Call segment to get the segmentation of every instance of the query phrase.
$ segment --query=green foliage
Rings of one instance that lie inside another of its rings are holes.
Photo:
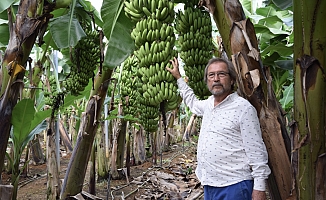
[[[85,19],[90,22],[95,22],[98,28],[103,30],[108,42],[105,58],[105,67],[112,69],[119,65],[130,55],[133,50],[134,44],[131,38],[130,33],[134,25],[126,18],[122,9],[122,1],[108,0],[103,0],[102,13],[106,23],[103,23],[98,13],[89,1],[81,0],[75,0],[71,1],[59,1],[65,3],[75,3],[66,8],[58,9],[52,12],[54,16],[46,30],[43,39],[45,43],[41,46],[43,50],[42,53],[43,58],[34,59],[45,68],[45,72],[40,78],[43,82],[36,86],[36,98],[37,103],[34,106],[34,100],[30,99],[24,99],[17,103],[12,113],[12,127],[11,140],[14,147],[14,158],[9,158],[16,171],[13,177],[13,182],[18,183],[19,175],[19,165],[21,155],[29,141],[42,130],[46,128],[47,122],[43,120],[51,114],[51,110],[39,111],[44,108],[44,92],[37,89],[46,87],[44,83],[45,76],[53,75],[44,58],[52,53],[52,49],[61,51],[63,48],[74,47],[85,35],[81,21]],[[0,0],[0,31],[1,35],[0,42],[0,49],[4,51],[9,42],[9,29],[6,8],[19,0]],[[81,113],[92,89],[93,84],[91,80],[85,90],[78,96],[66,95],[60,109],[64,110],[72,105],[76,106],[77,113]],[[64,73],[59,74],[59,79],[60,87],[62,78],[69,74],[70,70],[67,64],[58,64],[64,68]],[[13,16],[16,16],[18,6],[13,6]],[[26,74],[24,82],[30,83],[29,76]],[[133,119],[133,116],[119,116],[115,116]],[[48,3],[60,2],[51,0]],[[111,6],[116,6],[113,10]],[[99,67],[98,62],[95,67]],[[93,24],[92,28],[96,27]]]
[[[47,128],[47,123],[45,119],[50,116],[51,110],[39,111],[35,110],[33,100],[29,99],[23,99],[17,103],[13,109],[12,114],[12,119],[11,121],[12,125],[12,129],[10,134],[13,147],[13,156],[12,158],[7,154],[8,159],[12,169],[12,185],[14,185],[14,195],[15,197],[18,187],[18,182],[20,174],[23,170],[19,170],[20,159],[24,150],[27,145],[34,137],[34,136]],[[26,161],[24,168],[28,163]]]
[[[19,101],[14,108],[12,114],[12,118],[11,122],[13,127],[13,131],[12,138],[15,145],[18,145],[18,147],[24,148],[27,144],[30,138],[30,134],[35,127],[48,117],[49,117],[51,112],[50,110],[42,111],[36,111],[34,107],[34,102],[30,99],[24,99],[20,101]]]
[[[120,1],[112,0],[104,0],[101,10],[102,18],[105,23],[103,25],[103,30],[104,34],[108,40],[108,44],[106,54],[104,60],[104,67],[108,67],[109,69],[113,69],[118,66],[133,52],[134,48],[134,42],[131,37],[131,32],[134,25],[125,15],[123,9],[123,5]]]
[[[1,35],[0,40],[0,50],[4,50],[6,47],[8,43],[9,39],[9,29],[8,22],[4,20],[0,20],[0,31]]]
[[[70,15],[68,14],[63,16],[62,16],[50,20],[49,26],[52,37],[55,43],[58,48],[67,48],[71,46],[75,46],[82,37],[86,36],[86,35],[81,26],[79,22],[76,18],[70,19]],[[68,26],[63,26],[63,24],[68,24]],[[66,37],[69,36],[71,37]]]
[[[71,94],[66,95],[64,102],[63,108],[65,108],[63,109],[70,107],[68,106],[74,105],[76,104],[76,100],[79,99],[88,99],[90,95],[90,91],[92,90],[92,82],[90,81],[88,85],[85,87],[84,91],[83,91],[79,94],[81,95],[75,96]]]
[[[272,0],[273,3],[281,9],[286,9],[290,7],[291,5],[292,7],[293,1],[291,0]]]
[[[283,91],[283,95],[281,96],[283,96],[280,100],[280,102],[282,106],[285,110],[286,111],[290,111],[292,109],[293,105],[293,101],[294,89],[293,87],[294,83],[292,82],[289,86],[285,86]]]
[[[97,26],[102,27],[103,27],[103,20],[102,22],[100,14],[91,3],[90,1],[84,0],[80,0],[78,1],[81,5],[82,6],[77,6],[76,9],[78,14],[81,15],[82,15],[83,13],[84,17],[89,17],[88,13],[92,13],[92,18],[94,18],[94,21]]]
[[[0,3],[0,35],[1,33],[0,42],[0,52],[1,50],[3,51],[5,50],[7,45],[8,45],[10,35],[9,33],[8,16],[7,7],[8,9],[11,5],[11,9],[13,13],[16,13],[17,9],[18,6],[14,4],[19,1],[17,0],[1,0]]]
[[[254,25],[258,41],[262,59],[264,66],[268,66],[272,76],[272,82],[275,94],[278,100],[286,98],[287,99],[282,105],[285,110],[289,111],[289,107],[293,106],[293,100],[289,100],[294,96],[289,94],[293,77],[293,12],[290,10],[282,10],[270,1],[265,1],[265,6],[260,7],[253,11],[251,9],[253,5],[254,1],[242,0],[245,12],[252,21]],[[284,1],[284,3],[288,3],[288,1]],[[286,91],[283,89],[289,89]]]
[[[0,13],[4,11],[9,7],[15,2],[17,1],[15,0],[1,0],[0,3]]]

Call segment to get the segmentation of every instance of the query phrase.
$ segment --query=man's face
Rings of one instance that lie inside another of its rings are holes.
[[[231,86],[233,83],[229,74],[229,72],[226,64],[222,62],[212,63],[208,68],[207,73],[207,85],[210,92],[215,96],[221,96],[229,94],[231,91]]]

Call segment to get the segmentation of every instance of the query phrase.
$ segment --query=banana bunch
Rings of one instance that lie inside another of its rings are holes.
[[[126,16],[137,23],[131,33],[131,36],[135,42],[135,48],[134,55],[137,57],[139,66],[137,74],[141,83],[137,89],[140,95],[136,97],[136,101],[140,104],[139,109],[139,119],[146,131],[152,132],[157,130],[159,117],[159,109],[162,103],[166,111],[175,109],[180,104],[180,97],[177,91],[177,86],[174,77],[166,70],[166,66],[172,67],[169,60],[177,56],[177,51],[173,49],[175,42],[174,27],[173,29],[172,23],[174,20],[174,5],[171,1],[165,0],[132,0],[125,2],[124,8]]]
[[[177,12],[175,28],[179,35],[178,40],[180,47],[180,56],[185,64],[184,69],[186,75],[189,79],[188,85],[194,90],[194,92],[199,99],[203,99],[210,95],[210,93],[206,85],[203,81],[204,73],[205,68],[208,61],[213,56],[212,51],[213,47],[212,40],[212,25],[210,15],[207,11],[202,8],[197,6],[195,0],[192,0],[191,2],[185,5],[184,11]]]
[[[161,62],[163,63],[156,63],[151,65],[150,64],[148,68],[144,67],[139,68],[139,69],[138,73],[142,80],[142,82],[147,83],[154,85],[158,83],[164,82],[172,82],[174,81],[174,77],[172,76],[170,72],[168,72],[165,68],[165,66],[167,66],[171,67],[171,64],[166,62]]]
[[[205,35],[211,35],[212,27],[211,20],[210,16],[208,12],[202,8],[198,7],[189,6],[184,9],[184,12],[180,11],[177,13],[176,30],[180,33],[184,34],[190,32],[194,32],[192,33],[198,32]]]
[[[51,117],[52,118],[57,114],[57,110],[61,107],[60,106],[64,104],[64,98],[66,94],[66,92],[61,90],[57,87],[56,79],[54,75],[50,75],[48,78],[47,90],[45,91],[44,92],[44,99],[45,105],[51,106],[52,110]]]
[[[181,50],[181,51],[185,51],[191,49],[209,50],[207,48],[211,46],[212,44],[210,43],[212,43],[210,39],[207,39],[208,36],[200,32],[190,31],[179,36],[178,41],[181,45],[182,43]],[[199,30],[203,30],[202,28]]]
[[[166,101],[177,102],[178,98],[178,95],[175,95],[175,91],[177,90],[177,86],[171,82],[161,82],[159,83],[154,84],[156,85],[148,84],[144,84],[143,87],[143,91],[146,91],[143,93],[143,97],[149,101],[149,105],[156,106],[154,105],[159,105],[161,102]]]
[[[136,26],[131,33],[131,37],[134,39],[136,48],[138,49],[139,48],[147,42],[148,42],[148,46],[144,47],[145,48],[141,50],[149,51],[150,50],[146,47],[150,47],[153,42],[158,43],[155,41],[167,41],[171,43],[172,44],[176,43],[175,42],[174,30],[172,26],[167,23],[163,23],[163,22],[156,19],[148,18],[146,18],[136,23]],[[159,46],[155,46],[151,48],[165,48],[163,47],[158,45],[163,45],[161,44],[156,44]]]
[[[180,104],[180,97],[177,90],[177,86],[174,77],[166,70],[166,66],[172,67],[171,63],[168,61],[177,56],[177,51],[173,49],[176,41],[174,31],[172,24],[175,14],[173,2],[166,0],[131,0],[125,2],[124,7],[126,16],[136,23],[131,35],[135,43],[135,48],[134,55],[137,57],[139,66],[137,74],[141,81],[141,86],[137,89],[142,96],[138,96],[138,102],[142,102],[145,107],[140,109],[142,109],[139,115],[142,124],[146,130],[156,131],[159,118],[159,109],[162,103],[167,110],[166,111],[174,109]],[[151,110],[148,112],[145,110]]]
[[[121,97],[124,110],[124,115],[128,115],[136,116],[137,114],[137,107],[138,103],[136,99],[138,94],[137,88],[139,87],[140,81],[139,81],[137,76],[136,75],[136,71],[138,67],[137,57],[133,56],[129,56],[124,63],[123,68],[122,75],[121,73],[120,89],[120,93],[123,98],[122,99]]]
[[[138,86],[138,88],[135,92],[135,101],[138,104],[134,106],[137,108],[137,116],[139,120],[139,123],[144,127],[145,131],[149,132],[153,132],[157,131],[158,127],[159,115],[160,117],[159,110],[159,106],[156,105],[152,106],[148,104],[148,100],[144,98],[142,94],[145,92],[142,87],[143,86]],[[142,84],[141,80],[137,79],[141,84]]]
[[[132,21],[137,22],[143,19],[144,18],[149,18],[156,19],[165,23],[172,23],[174,19],[174,9],[173,11],[174,6],[172,2],[170,2],[167,0],[131,0],[129,1],[125,1],[124,3],[124,7],[125,15],[132,20]]]
[[[138,108],[141,110],[139,117],[140,122],[144,128],[147,132],[153,132],[157,131],[158,127],[158,123],[160,116],[159,108],[156,106],[151,106],[143,104]]]
[[[139,110],[136,108],[138,108],[139,102],[137,100],[137,96],[140,95],[138,91],[133,91],[128,98],[121,98],[123,99],[122,101],[124,108],[123,106],[124,115],[130,115],[134,117],[137,117]]]
[[[49,84],[47,90],[44,91],[45,104],[51,106],[54,104],[54,100],[53,96],[56,96],[58,92],[57,90],[56,81],[54,75],[52,75],[48,77],[48,82]]]
[[[180,56],[183,60],[188,66],[205,65],[206,62],[207,64],[208,59],[212,56],[211,52],[200,48],[200,47],[196,48],[191,48],[187,50],[181,51]]]
[[[134,71],[138,67],[137,58],[133,56],[129,56],[125,61],[123,66],[123,70],[121,75],[120,86],[120,93],[122,97],[131,96],[132,92],[136,89],[136,86],[134,86],[136,74]]]
[[[72,95],[79,95],[81,91],[83,91],[88,84],[90,79],[95,77],[94,72],[100,61],[100,41],[98,32],[87,29],[85,30],[86,36],[80,40],[74,48],[72,52],[71,59],[71,66],[70,73],[67,77],[65,81],[63,81],[63,86],[67,92],[71,92]]]
[[[193,80],[199,80],[197,81],[189,81],[188,84],[191,88],[193,88],[194,92],[200,100],[201,99],[205,99],[209,96],[211,95],[211,94],[208,89],[206,84],[203,80],[204,74],[204,72],[206,65],[199,65],[194,68],[195,67],[189,67],[184,68],[186,72],[186,68],[188,69],[188,74],[192,74],[191,75],[193,78]]]

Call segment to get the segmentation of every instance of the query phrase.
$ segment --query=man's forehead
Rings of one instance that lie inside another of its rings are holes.
[[[226,63],[222,62],[216,62],[212,63],[208,68],[208,71],[219,69],[227,69],[227,67]]]

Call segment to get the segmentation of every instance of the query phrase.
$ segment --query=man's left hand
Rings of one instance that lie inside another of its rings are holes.
[[[266,200],[266,195],[265,191],[253,190],[252,196],[252,200]]]

